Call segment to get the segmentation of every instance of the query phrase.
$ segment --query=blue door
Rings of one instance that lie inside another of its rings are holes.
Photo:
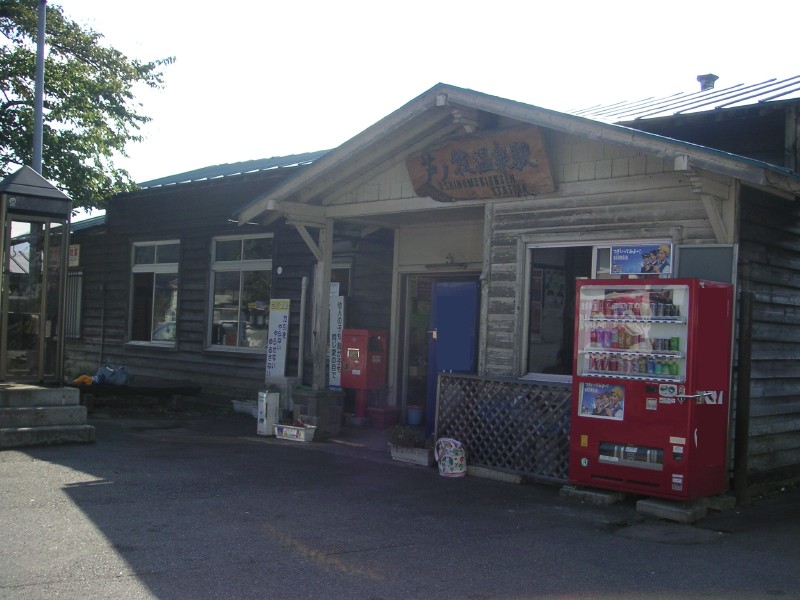
[[[438,373],[447,372],[474,373],[477,368],[477,352],[479,297],[479,282],[437,282],[432,285],[429,327],[428,366],[428,382],[426,410],[426,435],[433,433],[436,410],[436,392]]]

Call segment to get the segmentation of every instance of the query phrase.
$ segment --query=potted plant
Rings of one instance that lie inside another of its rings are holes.
[[[388,429],[386,433],[390,448],[392,458],[399,461],[426,466],[432,466],[434,463],[432,439],[428,440],[421,439],[419,432],[419,428],[407,425],[395,425]]]

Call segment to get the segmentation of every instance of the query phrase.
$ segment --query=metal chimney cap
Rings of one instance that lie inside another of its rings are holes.
[[[719,78],[717,75],[709,73],[709,74],[698,75],[696,79],[701,85],[701,91],[709,90],[714,88],[714,84]]]

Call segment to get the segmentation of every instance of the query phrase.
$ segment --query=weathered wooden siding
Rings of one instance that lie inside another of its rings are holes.
[[[392,270],[394,236],[391,230],[381,230],[357,241],[357,253],[353,256],[350,295],[347,300],[346,313],[347,327],[362,329],[389,329],[391,308]]]
[[[739,259],[740,273],[747,274],[753,294],[752,359],[750,397],[750,416],[748,446],[748,475],[751,485],[800,476],[800,354],[800,207],[797,203],[776,198],[746,187],[742,191]]]
[[[442,265],[448,262],[474,264],[480,269],[483,261],[483,225],[482,221],[447,223],[430,223],[418,226],[402,228],[399,233],[398,268],[425,271],[425,265],[433,264]]]
[[[402,161],[390,167],[351,191],[347,191],[334,201],[338,204],[359,204],[391,199],[414,198],[416,194],[404,163]]]
[[[273,297],[292,299],[287,376],[296,374],[299,343],[301,277],[312,277],[314,258],[294,228],[282,226],[269,227],[239,226],[229,221],[235,210],[277,181],[275,175],[257,174],[218,182],[188,184],[111,200],[107,214],[107,233],[100,234],[89,231],[74,236],[73,243],[81,243],[81,260],[84,273],[82,339],[67,342],[68,372],[92,372],[101,361],[126,365],[133,375],[194,381],[202,386],[204,393],[255,399],[258,388],[263,388],[265,354],[207,349],[211,241],[214,236],[274,231],[275,235],[273,266]],[[131,243],[152,240],[180,239],[178,326],[175,349],[127,342],[130,278]],[[279,276],[276,271],[279,265],[283,269]]]
[[[489,253],[488,304],[483,373],[490,376],[519,376],[522,343],[521,314],[524,298],[525,241],[544,240],[550,243],[564,242],[593,244],[600,240],[623,241],[644,237],[669,236],[674,231],[680,232],[678,242],[706,243],[714,241],[714,234],[700,196],[692,193],[692,184],[687,173],[674,170],[671,164],[657,158],[624,150],[616,146],[588,141],[560,134],[549,139],[554,178],[559,186],[555,193],[533,198],[493,203]]]

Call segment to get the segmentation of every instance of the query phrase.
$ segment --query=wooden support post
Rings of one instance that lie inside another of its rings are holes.
[[[327,358],[329,339],[329,317],[330,287],[333,247],[333,220],[326,219],[324,226],[319,229],[318,247],[321,253],[322,260],[317,262],[314,275],[313,318],[313,339],[312,344],[313,370],[312,389],[317,390],[325,389],[327,371],[325,367]]]

